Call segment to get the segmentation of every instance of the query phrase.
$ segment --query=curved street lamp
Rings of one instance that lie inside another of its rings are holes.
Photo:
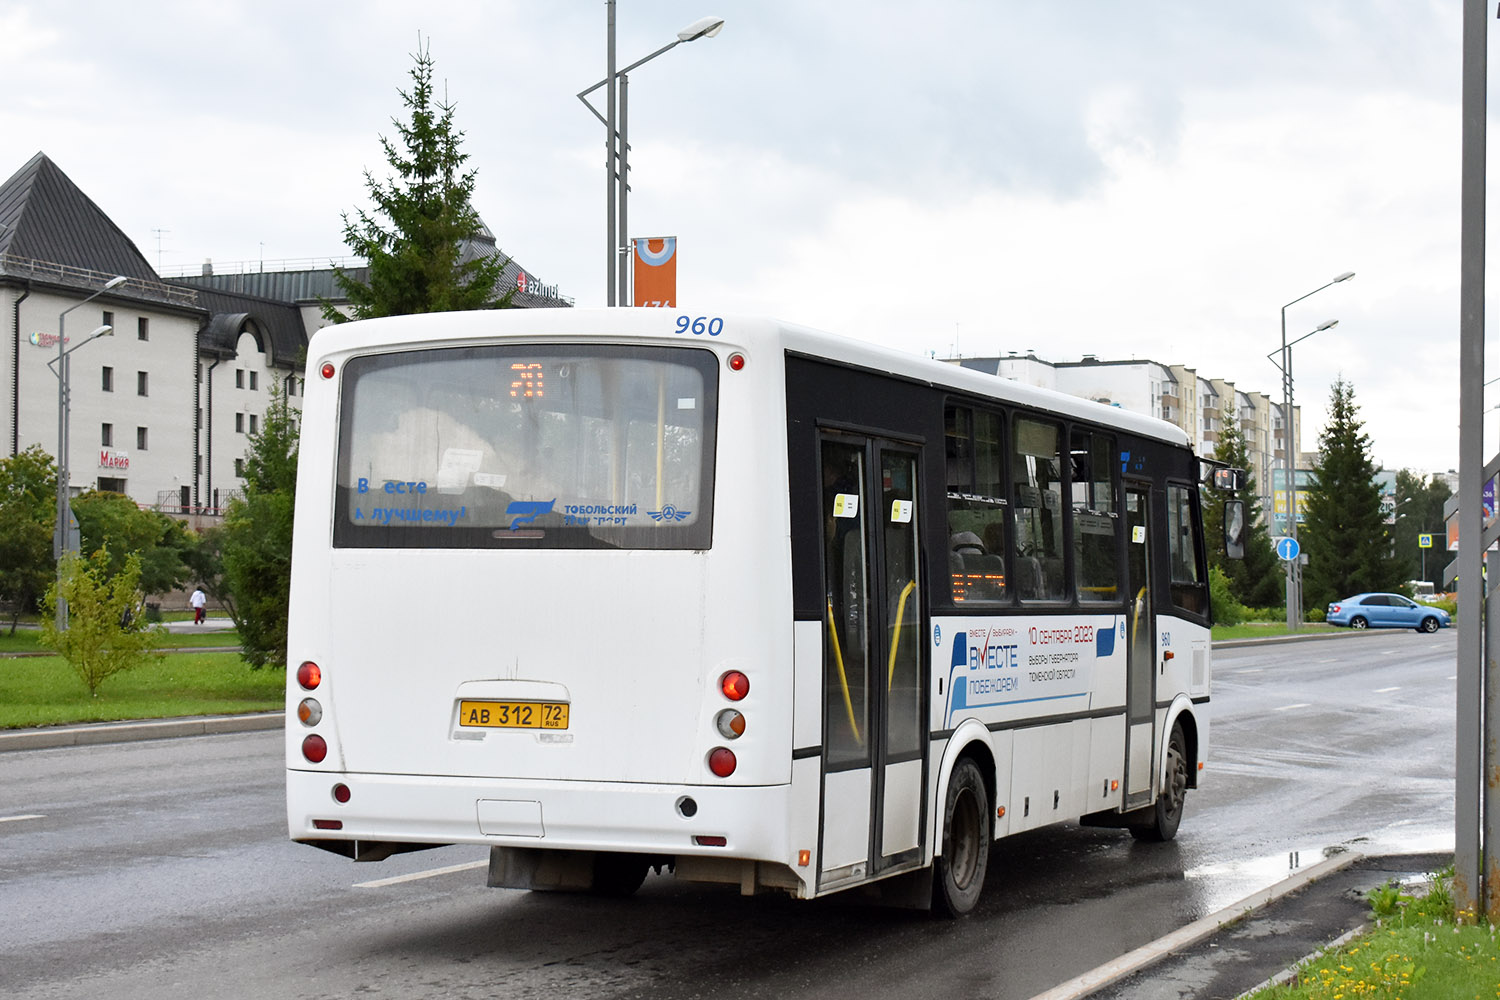
[[[1268,355],[1282,372],[1283,404],[1283,467],[1286,475],[1287,505],[1287,535],[1296,540],[1296,459],[1293,442],[1293,388],[1291,346],[1317,333],[1337,325],[1338,320],[1329,320],[1308,333],[1289,343],[1286,336],[1286,309],[1322,290],[1355,277],[1355,273],[1351,271],[1341,274],[1325,284],[1281,307],[1281,349]],[[1287,560],[1286,595],[1288,632],[1300,627],[1302,614],[1301,605],[1300,570],[1297,559]],[[1276,362],[1274,356],[1280,354],[1280,361]]]
[[[621,69],[616,69],[615,39],[616,31],[615,0],[607,0],[607,77],[575,95],[607,128],[607,285],[606,306],[624,305],[627,266],[621,242],[627,239],[628,163],[628,73],[679,44],[717,35],[726,21],[719,17],[703,17],[680,30],[675,40]],[[607,113],[602,115],[587,99],[587,95],[608,84]],[[615,167],[618,158],[618,173]]]
[[[57,569],[58,588],[55,625],[58,631],[65,631],[68,625],[67,603],[62,593],[63,557],[72,548],[70,507],[68,500],[70,485],[69,462],[68,458],[70,410],[69,354],[98,337],[112,333],[112,326],[103,325],[95,329],[82,341],[70,349],[65,349],[65,319],[67,314],[126,282],[127,276],[119,275],[106,282],[104,286],[60,313],[58,333],[58,356],[49,366],[56,364],[55,374],[58,378],[58,476],[56,521],[54,537],[54,553],[58,562]]]

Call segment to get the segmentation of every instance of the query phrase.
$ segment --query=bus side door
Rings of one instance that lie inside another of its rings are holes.
[[[1151,491],[1147,485],[1127,482],[1125,492],[1127,543],[1127,726],[1124,801],[1126,810],[1141,807],[1153,802],[1153,765],[1156,742],[1154,733],[1155,665],[1155,624],[1153,607],[1150,535],[1154,529],[1151,514]]]
[[[826,607],[824,630],[823,810],[820,885],[857,881],[898,864],[921,861],[924,783],[923,662],[926,652],[918,539],[919,453],[916,447],[876,437],[825,431],[819,435],[819,463],[822,480],[822,567]]]

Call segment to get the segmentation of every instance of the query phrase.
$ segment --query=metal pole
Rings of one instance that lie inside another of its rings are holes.
[[[619,193],[619,224],[618,235],[620,244],[616,249],[618,274],[619,306],[630,306],[633,300],[630,294],[627,268],[630,263],[625,252],[630,240],[628,235],[627,210],[629,188],[628,95],[628,75],[622,72],[619,78],[619,146],[620,174],[618,183]]]
[[[1295,493],[1293,447],[1290,360],[1290,350],[1286,342],[1285,306],[1281,312],[1281,360],[1283,399],[1283,458],[1284,486],[1287,498],[1286,507],[1287,522],[1286,529],[1288,537],[1295,537]],[[1285,598],[1286,602],[1286,627],[1289,632],[1296,631],[1299,610],[1295,581],[1295,559],[1286,560]]]
[[[54,555],[57,562],[57,589],[55,613],[55,628],[60,631],[66,630],[68,618],[67,605],[62,593],[62,559],[67,549],[68,533],[68,470],[66,442],[67,402],[66,362],[64,350],[65,317],[69,310],[64,310],[59,316],[58,339],[58,431],[56,521],[54,544]]]
[[[616,21],[615,0],[606,0],[607,14],[607,70],[606,74],[607,100],[606,132],[607,136],[607,285],[606,306],[618,305],[615,282],[617,249],[616,227],[616,128],[617,92],[615,79],[616,73]]]
[[[1481,571],[1482,563],[1483,419],[1486,167],[1486,1],[1463,0],[1462,85],[1460,347],[1459,377],[1460,485],[1458,496],[1458,642],[1455,748],[1455,858],[1454,897],[1455,909],[1490,913],[1490,888],[1483,878],[1481,846],[1481,789],[1486,761],[1481,733],[1481,708],[1485,700]]]

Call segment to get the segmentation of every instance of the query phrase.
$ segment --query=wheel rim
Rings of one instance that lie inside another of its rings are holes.
[[[1175,817],[1181,809],[1184,802],[1187,788],[1187,769],[1184,749],[1178,740],[1174,738],[1168,745],[1168,764],[1167,811],[1169,817]]]
[[[1438,626],[1436,621],[1432,619],[1426,619],[1423,624],[1423,631],[1430,633],[1435,632]]]
[[[952,821],[948,868],[954,885],[960,890],[968,888],[977,873],[979,860],[978,805],[972,791],[965,789],[960,792],[955,800]]]
[[[1355,629],[1363,629],[1367,627],[1367,622],[1362,618],[1355,618],[1351,623],[1351,627]]]

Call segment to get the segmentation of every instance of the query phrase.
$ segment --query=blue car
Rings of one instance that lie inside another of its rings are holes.
[[[1341,600],[1328,606],[1326,621],[1331,624],[1358,629],[1377,627],[1412,628],[1421,632],[1432,633],[1451,624],[1450,615],[1442,609],[1416,603],[1402,595],[1390,593],[1365,593]]]

